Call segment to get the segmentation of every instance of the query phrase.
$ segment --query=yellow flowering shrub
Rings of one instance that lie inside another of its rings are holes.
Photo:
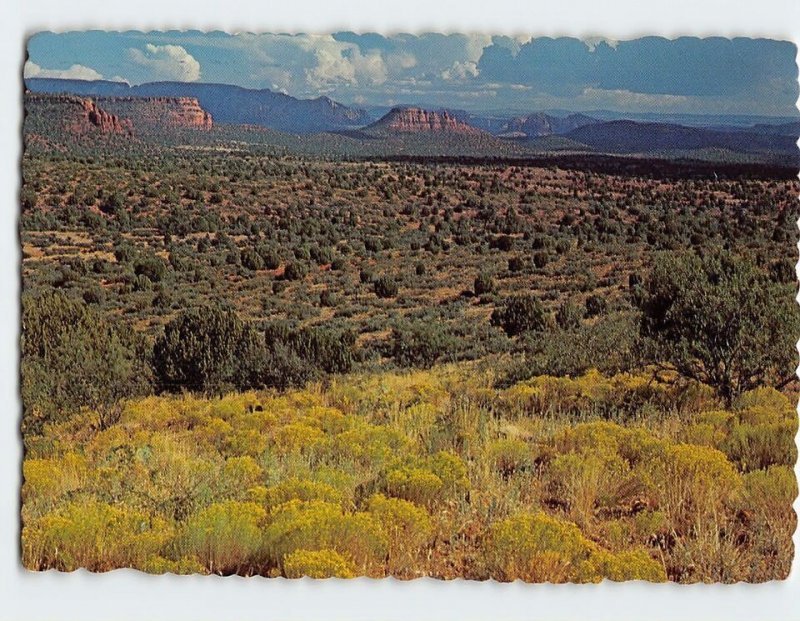
[[[414,565],[414,557],[418,551],[430,541],[433,531],[432,521],[426,510],[408,501],[395,498],[388,498],[380,494],[374,494],[369,500],[367,505],[369,513],[374,516],[386,535],[388,543],[390,570],[398,569],[402,571]]]
[[[398,454],[406,453],[412,444],[410,440],[398,431],[385,426],[362,423],[335,436],[328,447],[327,454],[329,460],[338,462],[344,465],[349,464],[365,467],[380,467],[391,460],[395,459]]]
[[[424,459],[424,464],[435,474],[442,480],[445,493],[454,496],[460,496],[470,489],[470,484],[467,467],[463,460],[456,454],[451,451],[440,451]]]
[[[336,376],[328,385],[312,384],[304,390],[272,391],[207,399],[184,394],[126,401],[120,421],[99,431],[96,412],[82,411],[62,422],[44,425],[39,436],[27,437],[22,495],[23,561],[28,568],[55,569],[133,567],[154,573],[226,573],[297,576],[430,576],[564,581],[643,580],[672,580],[762,580],[786,575],[792,563],[797,483],[794,475],[796,415],[792,398],[768,387],[744,393],[725,411],[706,386],[669,377],[661,383],[649,372],[605,376],[593,371],[578,377],[536,377],[503,390],[493,386],[504,374],[501,361],[444,365],[430,370]]]
[[[233,432],[233,426],[228,422],[220,418],[214,417],[209,417],[204,420],[203,424],[194,429],[192,436],[200,443],[209,447],[213,447],[216,451],[222,451],[229,437]]]
[[[226,574],[244,570],[252,564],[261,548],[261,529],[266,517],[266,511],[257,504],[248,502],[227,501],[213,504],[193,515],[186,522],[179,537],[178,546],[181,556],[194,556],[211,573]]]
[[[439,502],[460,499],[470,488],[466,466],[459,456],[449,451],[441,451],[429,456],[412,458],[389,469],[383,477],[383,488],[389,495],[430,507]]]
[[[581,453],[573,453],[560,454],[550,463],[547,474],[550,489],[554,497],[565,500],[572,519],[584,526],[589,524],[594,517],[595,510],[600,507],[614,507],[628,498],[619,498],[620,483],[629,478],[630,469],[626,461],[618,456],[608,456],[602,457],[589,452]]]
[[[512,581],[518,579],[530,582],[598,582],[605,578],[613,580],[643,580],[659,582],[666,580],[666,573],[661,563],[650,557],[644,549],[638,548],[613,553],[602,548],[585,537],[574,523],[537,512],[517,515],[498,522],[491,526],[486,546],[486,557],[491,577],[503,581]]]
[[[264,505],[266,502],[268,492],[268,488],[262,485],[256,485],[247,489],[244,495],[244,500],[247,502],[252,502],[257,504]]]
[[[438,409],[450,400],[450,394],[442,384],[442,375],[447,373],[446,369],[423,371],[409,371],[397,373],[385,373],[347,378],[332,384],[329,393],[329,402],[344,411],[353,412],[371,412],[384,416],[393,411],[403,410],[414,404],[427,403]]]
[[[307,454],[312,453],[319,449],[326,439],[326,434],[320,429],[304,423],[291,423],[275,430],[272,445],[273,449],[280,454],[285,454],[294,452]]]
[[[793,465],[797,460],[797,450],[794,438],[797,432],[797,424],[796,420],[757,424],[742,423],[734,426],[719,447],[742,471],[760,470],[773,465]]]
[[[663,451],[647,469],[653,478],[653,488],[659,508],[665,512],[674,528],[680,532],[686,532],[689,527],[698,520],[704,520],[723,509],[734,497],[741,487],[741,479],[733,466],[722,452],[710,447],[685,444],[670,444],[664,446]]]
[[[116,425],[104,430],[98,432],[86,439],[83,454],[90,460],[101,460],[116,452],[122,447],[130,446],[131,444],[129,429],[120,425]]]
[[[23,464],[23,481],[22,494],[23,502],[53,502],[66,493],[79,489],[86,483],[88,476],[88,469],[86,457],[73,452],[69,452],[60,458],[46,459],[28,459]]]
[[[707,424],[711,426],[716,430],[726,432],[735,421],[736,415],[732,412],[724,410],[713,410],[700,413],[693,418],[694,422],[701,424]]]
[[[241,393],[237,394],[229,394],[219,399],[210,399],[207,401],[209,408],[209,415],[215,417],[228,421],[232,420],[238,415],[246,411],[248,407],[255,404],[257,400],[252,393]]]
[[[310,425],[315,426],[322,430],[325,434],[332,435],[344,432],[355,424],[353,418],[347,416],[337,408],[318,406],[313,406],[307,411],[304,417],[305,422]]]
[[[340,505],[344,499],[341,491],[326,483],[316,481],[291,478],[265,489],[263,504],[269,509],[292,500],[300,500],[305,501],[318,500]]]
[[[492,578],[502,581],[512,581],[518,579],[530,582],[567,582],[580,578],[582,566],[589,558],[593,549],[593,543],[586,539],[575,524],[548,515],[542,512],[535,512],[516,515],[492,524],[484,549],[487,565]]]
[[[651,458],[659,449],[660,441],[644,429],[623,427],[615,423],[603,421],[582,423],[565,429],[553,439],[554,446],[558,452],[588,452],[603,458],[614,458],[619,456],[626,460],[633,465],[643,460]]]
[[[159,504],[170,517],[177,520],[183,520],[199,508],[213,501],[219,480],[219,475],[222,459],[215,454],[205,456],[195,454],[195,448],[183,443],[176,442],[167,436],[156,438],[144,463],[149,473],[149,480],[144,488],[140,491]],[[116,473],[126,475],[124,470],[114,469]]]
[[[792,505],[798,495],[798,483],[793,470],[787,466],[772,466],[767,469],[748,473],[743,476],[743,498],[742,507],[747,510],[759,512],[773,519],[781,518],[785,521],[788,514],[792,512]]]
[[[158,553],[173,534],[169,524],[164,520],[121,505],[111,505],[93,500],[73,501],[25,525],[22,532],[23,564],[30,569],[51,567],[66,571],[84,568],[94,571],[105,571],[119,567],[140,567],[150,557]]]
[[[541,406],[541,399],[543,391],[539,388],[523,382],[516,384],[501,392],[497,400],[498,407],[505,413],[514,416],[529,415]]]
[[[653,559],[643,547],[616,553],[611,553],[604,550],[595,550],[581,571],[586,581],[595,582],[605,579],[620,581],[639,580],[653,582],[663,582],[667,580],[667,576],[664,566],[658,561]]]
[[[502,438],[489,443],[486,450],[486,456],[493,469],[506,477],[510,476],[517,472],[529,469],[532,465],[533,461],[533,452],[528,444],[521,440],[514,438]]]
[[[389,470],[385,476],[384,488],[389,495],[430,507],[441,498],[444,485],[441,479],[434,473],[426,469],[407,466],[401,466]]]
[[[352,578],[356,576],[354,564],[333,549],[313,550],[298,549],[284,556],[283,567],[284,575],[288,578],[299,578],[306,577],[321,579],[333,577],[342,578]]]
[[[665,532],[668,526],[668,521],[666,516],[663,511],[655,510],[647,510],[637,513],[633,518],[633,534],[639,543],[645,543]]]
[[[428,403],[417,403],[403,410],[399,410],[392,423],[393,428],[396,429],[412,442],[420,449],[425,449],[428,445],[428,440],[435,427],[439,413],[436,407]]]
[[[242,427],[236,429],[226,437],[220,452],[227,456],[249,456],[255,458],[262,454],[267,449],[268,443],[268,435],[255,429]]]
[[[764,387],[743,394],[736,400],[734,412],[717,411],[705,412],[697,416],[681,436],[683,440],[690,443],[712,446],[723,451],[738,468],[745,472],[763,469],[773,465],[793,465],[797,459],[797,452],[794,440],[798,426],[796,412],[788,398],[774,388]]]
[[[254,487],[262,481],[264,476],[263,470],[250,455],[242,457],[231,457],[226,460],[221,472],[219,487],[221,496],[232,499],[243,499],[249,489]]]
[[[297,550],[318,550],[331,549],[352,559],[360,573],[369,573],[385,555],[387,550],[387,540],[374,516],[367,513],[345,513],[339,505],[318,500],[310,501],[292,500],[273,509],[264,533],[265,552],[271,562],[282,568],[285,556]]]
[[[775,412],[783,417],[792,418],[796,416],[796,405],[784,394],[772,387],[761,387],[744,393],[738,397],[734,405],[739,410],[744,410],[755,407],[762,407],[768,410]]]
[[[184,557],[177,560],[173,560],[160,556],[152,556],[145,561],[139,569],[148,573],[157,574],[171,573],[180,575],[203,574],[209,573],[207,569],[196,557]]]
[[[682,432],[680,437],[683,442],[690,444],[702,445],[717,448],[724,442],[727,436],[727,431],[713,424],[705,422],[699,422],[688,425]]]

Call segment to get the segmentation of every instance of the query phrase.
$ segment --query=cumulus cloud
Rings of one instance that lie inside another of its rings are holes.
[[[265,34],[261,35],[243,34],[227,42],[230,46],[246,55],[253,68],[250,74],[252,78],[267,84],[276,84],[294,94],[308,94],[333,91],[337,88],[355,88],[380,85],[386,82],[390,73],[399,67],[414,67],[415,61],[409,54],[402,54],[387,60],[379,49],[363,49],[357,44],[350,41],[339,40],[332,35],[301,34],[297,35]]]
[[[175,45],[161,45],[147,44],[143,50],[136,48],[129,48],[128,53],[129,58],[136,64],[146,68],[150,71],[154,79],[171,80],[186,82],[191,82],[199,80],[201,74],[199,62],[181,46]]]
[[[436,33],[379,35],[343,32],[326,35],[174,32],[152,33],[41,33],[33,36],[28,44],[31,63],[26,65],[25,76],[95,78],[124,75],[132,84],[162,79],[232,83],[251,88],[269,88],[304,98],[325,94],[343,102],[383,105],[390,101],[431,106],[451,106],[468,92],[475,95],[473,109],[481,109],[480,94],[485,93],[487,104],[523,111],[552,108],[574,109],[667,110],[718,112],[723,109],[756,113],[794,115],[798,91],[794,44],[762,39],[681,38],[673,40],[651,37],[619,42],[598,37],[570,38]],[[70,69],[43,69],[62,66],[68,49]]]
[[[467,60],[476,63],[482,55],[485,47],[489,46],[492,42],[492,37],[489,35],[474,34],[465,36],[465,48]]]
[[[331,35],[318,36],[302,35],[297,38],[297,43],[303,48],[313,54],[316,64],[305,71],[307,81],[310,86],[318,88],[342,84],[354,86],[361,84],[379,85],[385,82],[388,74],[386,65],[380,51],[376,50],[362,52],[358,45],[335,40]]]
[[[442,80],[452,80],[463,81],[472,78],[476,78],[479,74],[479,70],[476,62],[470,61],[461,62],[456,60],[452,65],[452,66],[441,73]]]
[[[103,78],[101,74],[93,69],[79,64],[74,64],[67,69],[63,70],[43,68],[37,64],[31,61],[27,61],[24,66],[24,78],[46,78],[69,79],[85,80],[89,81],[94,80],[99,80]]]

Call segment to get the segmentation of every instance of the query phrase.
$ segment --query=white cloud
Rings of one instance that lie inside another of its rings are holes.
[[[461,62],[456,60],[452,65],[452,66],[441,73],[441,78],[445,80],[452,80],[463,81],[467,79],[474,78],[480,74],[476,62],[470,61]]]
[[[389,55],[386,60],[387,66],[392,73],[396,73],[416,67],[417,63],[416,57],[412,54],[408,52],[396,52]]]
[[[74,64],[66,70],[49,69],[43,68],[37,64],[30,61],[26,61],[23,72],[25,78],[53,78],[62,79],[93,80],[99,80],[103,78],[101,74],[93,69],[79,64]]]
[[[584,89],[580,96],[575,101],[583,101],[597,105],[608,106],[624,110],[640,109],[645,110],[670,110],[678,108],[692,102],[692,97],[680,95],[640,93],[622,89],[615,89],[609,90],[590,87]]]
[[[128,56],[133,62],[150,70],[154,79],[172,80],[190,82],[199,80],[201,72],[199,62],[181,46],[173,45],[159,45],[147,44],[144,50],[133,48],[128,49]]]
[[[479,60],[483,52],[483,49],[492,44],[492,39],[491,35],[474,34],[470,35],[466,35],[465,51],[467,56],[466,60],[475,63]]]
[[[313,87],[320,88],[345,84],[356,86],[360,84],[369,84],[378,85],[385,82],[388,74],[386,65],[380,52],[375,50],[363,54],[357,45],[336,40],[330,35],[302,35],[297,37],[296,41],[302,49],[313,54],[316,62],[314,66],[305,70],[306,80]]]
[[[262,82],[275,84],[297,95],[329,92],[342,87],[356,88],[384,84],[389,78],[389,73],[399,67],[414,67],[416,60],[409,54],[399,55],[388,64],[379,50],[362,51],[357,44],[337,40],[331,35],[302,34],[298,35],[268,34],[259,35],[243,34],[235,37],[230,44],[248,55],[248,60],[254,65],[250,77]]]

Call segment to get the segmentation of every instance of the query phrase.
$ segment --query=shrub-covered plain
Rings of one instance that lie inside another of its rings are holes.
[[[535,161],[449,158],[343,159],[271,145],[246,129],[222,126],[201,134],[65,142],[31,127],[23,160],[21,389],[23,401],[22,559],[30,570],[132,567],[151,572],[330,577],[379,576],[594,582],[599,580],[760,581],[786,577],[793,554],[795,475],[797,306],[791,246],[798,216],[796,171],[767,166],[564,155]]]

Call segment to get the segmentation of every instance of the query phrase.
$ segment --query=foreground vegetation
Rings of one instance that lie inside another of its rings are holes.
[[[23,562],[31,570],[133,567],[147,571],[282,576],[387,576],[578,582],[603,580],[761,581],[786,577],[792,559],[795,435],[797,313],[793,261],[786,258],[798,218],[796,170],[598,157],[521,160],[404,158],[344,161],[274,151],[243,141],[198,144],[107,142],[42,149],[31,134],[23,162],[21,387],[24,409]]]
[[[63,423],[46,425],[42,434],[27,438],[23,496],[23,558],[26,568],[71,570],[82,566],[97,571],[129,566],[153,572],[192,572],[276,576],[385,576],[547,581],[649,580],[704,581],[760,581],[786,577],[790,567],[795,516],[791,504],[797,493],[794,475],[796,418],[792,401],[776,390],[763,388],[744,393],[726,410],[709,387],[689,380],[659,381],[650,374],[604,376],[594,371],[574,379],[540,376],[504,389],[493,389],[500,360],[438,367],[434,370],[345,376],[284,393],[253,392],[203,400],[187,395],[126,401],[118,422],[101,429],[95,411],[87,410]]]

